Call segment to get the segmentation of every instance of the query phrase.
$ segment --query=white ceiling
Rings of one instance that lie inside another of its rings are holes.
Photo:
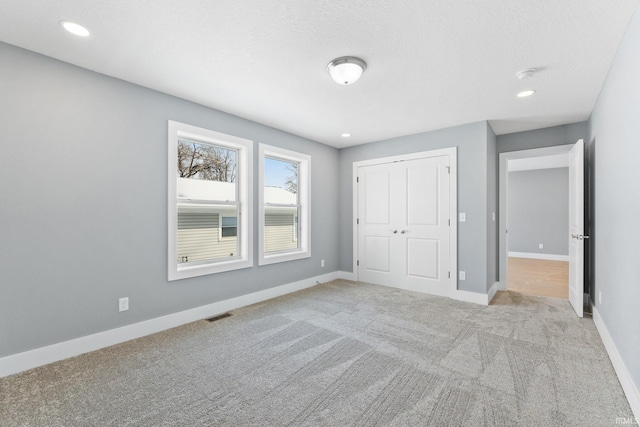
[[[98,1],[76,0],[0,0],[0,40],[105,74],[186,99],[333,146],[342,147],[489,119],[497,135],[579,121],[588,119],[617,48],[638,0],[214,0],[120,0]],[[325,68],[330,60],[347,54],[363,58],[369,66],[360,81],[347,87],[332,82]],[[63,31],[57,23],[63,19],[79,22],[91,30],[91,37],[82,40]],[[519,81],[514,73],[530,66],[541,70],[531,80]],[[514,95],[523,88],[535,88],[537,94],[521,100]],[[345,131],[353,134],[350,139],[340,138]]]

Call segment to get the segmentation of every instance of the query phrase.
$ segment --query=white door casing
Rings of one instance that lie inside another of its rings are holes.
[[[417,153],[408,158],[377,159],[376,163],[353,166],[359,181],[355,187],[357,203],[354,207],[356,214],[357,237],[355,254],[359,262],[356,266],[358,280],[439,295],[448,295],[456,286],[455,253],[452,249],[451,241],[456,236],[455,221],[451,224],[451,208],[456,202],[451,203],[451,185],[455,185],[455,179],[451,180],[451,163],[455,163],[455,150],[451,159],[451,151],[437,150],[433,152]]]
[[[569,300],[574,309],[579,317],[583,317],[584,279],[584,188],[584,144],[581,138],[569,152],[569,255]]]

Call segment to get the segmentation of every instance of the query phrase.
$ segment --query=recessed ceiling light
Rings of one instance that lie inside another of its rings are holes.
[[[349,133],[343,133],[340,135],[344,138],[348,138],[352,135]]]
[[[68,21],[63,21],[65,20],[61,21],[60,20],[60,25],[66,30],[71,33],[77,36],[84,37],[90,36],[90,32],[83,26],[74,22]]]
[[[534,90],[526,90],[519,92],[517,95],[517,97],[522,98],[527,97],[532,95],[537,92]]]

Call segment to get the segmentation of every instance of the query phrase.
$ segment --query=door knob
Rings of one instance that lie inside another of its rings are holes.
[[[398,230],[393,230],[393,233],[396,234],[397,234]]]
[[[401,234],[405,234],[408,230],[401,230]]]

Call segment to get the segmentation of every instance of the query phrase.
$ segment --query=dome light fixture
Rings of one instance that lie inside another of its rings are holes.
[[[334,81],[339,84],[344,85],[349,85],[355,83],[360,78],[367,66],[363,60],[356,57],[347,56],[343,57],[340,57],[333,60],[327,66],[328,71]]]
[[[82,37],[88,37],[91,33],[83,26],[74,22],[63,20],[58,23],[66,30],[72,34]]]
[[[351,137],[351,134],[349,133],[343,133],[340,135],[344,138],[348,138]]]

